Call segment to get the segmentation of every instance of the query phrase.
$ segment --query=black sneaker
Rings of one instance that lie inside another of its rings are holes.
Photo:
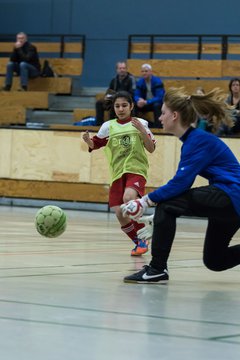
[[[11,85],[6,85],[0,90],[5,91],[10,91],[11,89]]]
[[[142,270],[138,272],[131,275],[127,276],[124,278],[124,282],[131,283],[159,283],[163,284],[168,282],[169,278],[168,271],[165,269],[161,271],[154,268],[148,265],[145,265]]]

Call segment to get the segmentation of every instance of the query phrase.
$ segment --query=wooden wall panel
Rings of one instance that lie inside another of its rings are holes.
[[[11,176],[12,153],[12,136],[13,132],[14,131],[10,130],[1,129],[0,134],[0,177],[5,178],[10,178]]]
[[[82,132],[31,130],[22,130],[0,129],[0,195],[18,197],[83,201],[104,201],[109,187],[109,172],[103,148],[89,154],[86,144],[82,140]],[[156,188],[168,182],[175,173],[180,157],[180,152],[182,144],[176,137],[168,135],[155,135],[157,142],[157,147],[154,153],[148,155],[150,166],[147,187]],[[239,138],[226,138],[222,140],[227,143],[240,162],[239,143]],[[206,180],[198,177],[193,186],[206,185]]]
[[[176,166],[176,156],[175,151],[176,145],[176,141],[179,141],[175,137],[166,135],[160,136],[155,135],[156,140],[157,142],[155,151],[151,154],[147,153],[149,162],[149,175],[147,183],[147,186],[153,187],[156,186],[160,186],[167,182],[170,178],[174,175]]]
[[[33,130],[30,131],[26,130],[16,131],[13,131],[11,173],[11,178],[15,179],[36,180],[51,180],[54,148],[53,143],[53,132]]]
[[[240,153],[239,149],[240,143],[239,145],[240,139],[238,138],[223,138],[222,140],[229,146],[235,155],[239,162],[240,162]]]
[[[78,155],[79,153],[79,158],[78,160],[80,168],[80,178],[82,182],[92,182],[91,176],[92,170],[92,161],[91,154],[89,153],[87,144],[82,140],[82,134],[84,133],[80,133],[79,144]],[[90,132],[90,136],[93,136],[94,134]]]
[[[97,184],[109,184],[110,180],[110,174],[108,165],[106,157],[103,149],[100,149],[95,151],[90,154],[91,158],[91,182]]]
[[[92,202],[107,203],[108,201],[109,185],[101,185],[77,183],[59,182],[55,182],[27,180],[4,179],[0,179],[0,196],[20,198],[41,199],[69,201]]]
[[[88,158],[86,152],[81,151],[80,145],[81,145],[81,132],[62,132],[54,131],[52,141],[53,141],[52,145],[54,148],[53,154],[52,173],[52,180],[66,181],[85,182],[90,180],[89,176],[82,170],[81,165],[83,163],[88,162]],[[56,173],[58,175],[56,178]]]
[[[91,160],[89,163],[89,158],[87,150],[83,151],[81,149],[81,132],[60,132],[56,131],[26,130],[14,131],[12,151],[13,156],[12,160],[11,173],[11,178],[32,180],[61,181],[90,182],[90,172]]]

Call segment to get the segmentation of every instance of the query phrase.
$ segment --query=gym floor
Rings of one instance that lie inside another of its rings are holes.
[[[145,359],[160,360],[186,360],[239,359],[240,349],[240,266],[221,273],[215,273],[206,269],[202,263],[202,250],[206,225],[206,220],[194,219],[179,219],[176,237],[169,262],[170,281],[168,285],[144,284],[125,284],[122,280],[125,275],[130,274],[149,262],[150,252],[140,258],[130,257],[132,245],[126,236],[122,234],[113,213],[66,210],[68,224],[66,232],[58,238],[52,239],[42,237],[35,231],[34,218],[37,208],[0,206],[1,225],[0,236],[0,359],[5,360],[136,360]],[[240,243],[240,232],[238,232],[232,243]]]

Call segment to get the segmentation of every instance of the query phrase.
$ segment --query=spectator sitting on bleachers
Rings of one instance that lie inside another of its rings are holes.
[[[136,89],[134,95],[135,106],[136,116],[143,116],[142,113],[146,112],[153,111],[154,115],[154,123],[149,122],[149,127],[158,128],[162,127],[159,118],[161,114],[161,110],[164,94],[165,92],[163,83],[160,77],[152,75],[152,66],[149,64],[143,64],[141,68],[142,77],[137,81],[136,85]]]
[[[14,45],[13,51],[10,56],[10,60],[7,65],[7,70],[6,74],[5,85],[3,89],[5,91],[11,91],[13,75],[15,73],[20,76],[20,82],[21,86],[20,91],[27,91],[28,81],[29,78],[34,78],[40,76],[40,65],[38,53],[36,47],[29,42],[28,42],[26,33],[21,32],[16,35],[16,42]]]
[[[229,89],[230,93],[226,100],[227,104],[231,105],[233,107],[234,125],[231,130],[231,133],[236,133],[240,132],[240,78],[234,78],[230,80],[229,85]]]
[[[99,99],[96,103],[96,122],[97,126],[103,125],[104,119],[104,112],[105,110],[109,111],[109,119],[116,117],[115,113],[111,105],[113,103],[110,100],[115,93],[121,91],[127,91],[132,97],[135,87],[135,78],[129,73],[127,69],[127,65],[125,61],[119,61],[116,65],[116,71],[117,75],[110,81],[109,87],[105,94],[104,98]]]

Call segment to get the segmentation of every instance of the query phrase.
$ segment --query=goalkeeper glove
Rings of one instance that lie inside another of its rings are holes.
[[[134,220],[138,220],[143,214],[148,207],[151,206],[155,205],[148,197],[148,195],[146,195],[141,198],[142,199],[131,200],[127,203],[120,206],[122,213],[124,217],[128,216],[132,219]]]
[[[140,224],[145,224],[145,226],[139,230],[137,232],[138,238],[140,238],[142,240],[147,240],[152,238],[153,228],[153,219],[154,215],[149,215],[151,216],[146,216],[142,217],[138,220],[136,221]]]

